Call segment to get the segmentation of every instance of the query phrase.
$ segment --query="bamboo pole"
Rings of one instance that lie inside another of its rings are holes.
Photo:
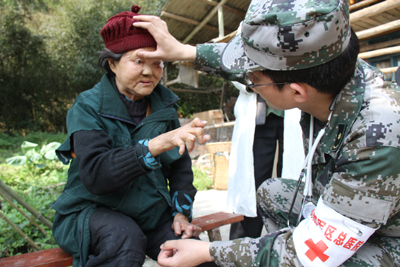
[[[237,33],[236,29],[235,31],[232,31],[234,32],[228,34],[221,38],[215,38],[211,40],[211,42],[216,43],[228,43],[231,39],[235,37]]]
[[[166,85],[167,87],[180,81],[179,80],[179,79],[176,78],[176,79],[171,80],[165,83],[165,87]]]
[[[3,219],[15,230],[26,240],[37,250],[41,250],[41,248],[32,240],[25,234],[13,223],[7,218],[1,210],[0,211],[0,217]]]
[[[219,38],[220,38],[224,37],[225,33],[224,28],[224,19],[223,8],[220,6],[218,9],[218,22],[219,28],[218,26],[219,30]]]
[[[381,49],[379,49],[372,51],[361,53],[359,53],[358,57],[362,59],[364,59],[376,57],[390,54],[399,53],[400,51],[400,46],[395,46],[397,47],[392,47]]]
[[[356,34],[359,40],[361,40],[369,38],[386,33],[392,31],[399,30],[400,28],[400,20],[396,20],[385,24],[365,30],[356,32]]]
[[[198,94],[212,94],[212,92],[200,90],[183,89],[181,89],[175,88],[171,88],[169,89],[175,92],[184,92]]]
[[[223,106],[224,99],[225,89],[226,84],[224,81],[221,89],[220,104],[220,110],[222,110]]]
[[[381,2],[354,12],[350,14],[350,23],[355,22],[372,16],[377,15],[383,12],[394,9],[400,7],[400,0],[388,0]]]
[[[24,212],[13,203],[9,198],[4,195],[6,194],[2,194],[2,192],[0,189],[0,196],[2,196],[10,205],[16,209],[25,217],[35,226],[46,236],[48,236],[47,235],[46,231],[42,228],[31,218]]]
[[[384,68],[380,69],[384,74],[396,72],[398,68],[398,66],[394,67]]]
[[[360,48],[360,52],[366,52],[370,50],[374,50],[378,49],[385,48],[395,45],[399,45],[400,43],[400,38],[396,38],[398,39],[395,39],[387,41],[374,44],[371,45],[367,45]]]
[[[196,25],[196,26],[200,24],[200,22],[192,19],[187,18],[171,13],[164,11],[162,11],[160,16],[161,18],[165,17],[180,21],[194,25]],[[219,28],[206,24],[205,23],[204,28],[217,32],[219,32]]]
[[[372,4],[380,0],[363,0],[363,1],[350,5],[349,10],[352,11],[359,8],[363,7],[367,5]]]
[[[37,211],[30,205],[25,201],[16,193],[9,187],[0,179],[0,188],[4,190],[8,195],[13,198],[22,206],[32,214],[36,219],[40,221],[45,225],[52,229],[52,223],[48,220],[41,214]]]
[[[238,9],[233,8],[225,5],[223,5],[223,9],[227,11],[235,14],[239,16],[240,17],[244,17],[246,13]],[[210,0],[197,0],[204,3],[215,6],[219,4],[219,2],[217,2]]]
[[[186,44],[193,38],[196,33],[200,31],[203,27],[217,12],[219,7],[224,5],[227,1],[228,0],[221,0],[211,11],[201,23],[188,35],[182,43],[185,44]]]

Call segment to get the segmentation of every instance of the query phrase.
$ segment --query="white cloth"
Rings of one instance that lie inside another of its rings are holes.
[[[178,76],[176,81],[179,83],[182,83],[193,87],[198,88],[198,74],[197,70],[195,70],[193,65],[191,64],[180,64],[178,65],[179,71]]]
[[[232,140],[229,163],[229,176],[227,200],[227,208],[232,211],[238,214],[242,214],[249,217],[257,217],[256,202],[256,196],[254,176],[253,145],[254,139],[257,96],[255,93],[248,93],[244,85],[237,82],[232,82],[240,92],[234,108],[234,113],[236,118],[232,136]]]
[[[257,217],[256,200],[256,194],[254,172],[253,147],[255,128],[255,121],[257,105],[257,95],[254,93],[248,93],[244,85],[237,82],[232,82],[240,92],[234,108],[234,113],[236,118],[232,136],[232,140],[229,163],[229,175],[227,201],[227,208],[232,212],[250,217]],[[282,177],[298,179],[304,159],[304,153],[301,128],[299,124],[301,113],[299,109],[293,109],[285,111],[284,124],[284,144]]]
[[[299,122],[301,117],[301,111],[297,108],[293,108],[295,109],[285,110],[284,117],[284,145],[282,165],[282,178],[289,178],[298,179],[299,175],[301,171],[302,165],[305,158],[304,151],[301,126]]]

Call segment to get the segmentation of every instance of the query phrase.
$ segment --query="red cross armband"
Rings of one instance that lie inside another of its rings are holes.
[[[350,219],[345,217],[323,203],[322,199],[319,199],[317,206],[311,213],[309,217],[304,219],[293,232],[293,237],[296,253],[301,263],[305,266],[327,266],[339,266],[353,255],[368,239],[377,229],[374,229],[356,222]]]

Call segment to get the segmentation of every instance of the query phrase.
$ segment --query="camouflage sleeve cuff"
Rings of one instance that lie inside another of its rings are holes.
[[[291,235],[291,228],[287,228],[274,232],[273,232],[259,238],[254,239],[250,238],[237,239],[229,241],[220,241],[211,243],[210,250],[210,254],[214,261],[219,266],[278,266],[276,256],[276,252],[274,249],[274,245],[277,238],[283,234]]]
[[[228,267],[235,266],[251,266],[255,260],[257,256],[254,249],[254,239],[250,238],[244,238],[242,239],[237,239],[229,241],[216,241],[211,243],[210,250],[210,254],[214,261],[218,266]]]
[[[232,81],[238,81],[243,83],[244,81],[242,74],[231,74],[222,70],[220,62],[221,55],[227,43],[217,43],[215,44],[200,44],[196,46],[196,59],[194,63],[194,68],[201,71],[211,74],[215,76],[218,76],[224,79]]]
[[[172,206],[173,216],[175,216],[178,212],[188,217],[190,223],[192,220],[192,213],[194,197],[187,193],[183,192],[175,192],[172,198]]]
[[[148,147],[148,141],[151,139],[147,139],[143,140],[140,140],[136,146],[136,150],[138,157],[138,159],[143,168],[147,170],[153,170],[161,167],[162,166],[157,158],[152,157]]]

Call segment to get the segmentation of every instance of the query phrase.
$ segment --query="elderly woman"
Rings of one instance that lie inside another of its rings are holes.
[[[152,36],[145,30],[133,27],[133,18],[141,8],[134,5],[131,12],[123,12],[110,18],[101,31],[106,48],[100,56],[99,64],[107,70],[100,82],[91,89],[81,93],[76,99],[67,116],[68,137],[58,149],[57,154],[65,164],[71,162],[68,174],[68,181],[62,194],[51,206],[56,210],[53,227],[53,236],[61,248],[74,256],[73,266],[143,266],[146,254],[155,260],[160,252],[160,247],[166,240],[195,237],[199,236],[200,228],[191,224],[192,206],[196,190],[192,184],[193,178],[188,150],[193,149],[196,137],[201,144],[208,140],[209,136],[203,134],[203,128],[207,123],[196,119],[186,126],[181,127],[176,113],[178,97],[171,91],[159,83],[162,73],[162,62],[158,60],[141,60],[137,55],[139,51],[155,51],[156,43]]]

